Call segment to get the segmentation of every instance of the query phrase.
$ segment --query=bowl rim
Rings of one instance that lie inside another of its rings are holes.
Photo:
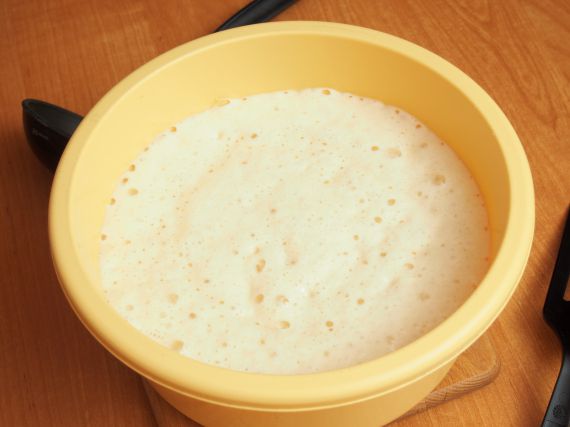
[[[460,70],[434,53],[403,39],[371,29],[338,23],[311,21],[296,21],[259,24],[225,31],[200,38],[170,50],[147,63],[122,80],[105,95],[85,117],[65,150],[54,178],[49,206],[49,236],[53,263],[63,291],[73,309],[82,322],[98,341],[126,365],[163,387],[205,401],[232,407],[286,411],[330,407],[372,398],[406,386],[448,365],[486,330],[503,309],[518,284],[529,255],[534,229],[534,191],[529,165],[522,146],[514,130],[503,112],[485,91]],[[242,42],[247,39],[277,35],[336,36],[361,43],[368,43],[397,52],[429,68],[451,83],[471,100],[496,134],[505,161],[510,187],[509,211],[504,239],[488,272],[475,292],[460,308],[433,330],[404,347],[377,359],[347,368],[313,374],[293,375],[273,375],[239,372],[204,364],[182,356],[145,337],[116,314],[110,314],[111,308],[96,292],[81,264],[73,240],[70,224],[71,211],[70,206],[75,166],[85,144],[103,116],[112,113],[113,105],[139,83],[184,57],[228,43]]]

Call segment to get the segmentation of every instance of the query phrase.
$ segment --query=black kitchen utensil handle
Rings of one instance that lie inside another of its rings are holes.
[[[570,207],[569,207],[560,246],[555,264],[544,307],[544,311],[551,310],[564,310],[564,297],[570,275]],[[548,318],[547,313],[544,316]]]
[[[26,99],[22,101],[23,115],[23,125],[28,143],[36,155],[49,170],[54,172],[68,142],[83,117],[61,107],[42,101],[34,99]],[[217,29],[216,32],[236,27],[264,22],[272,18],[293,4],[296,0],[254,0],[239,11]]]
[[[545,319],[557,333],[563,347],[563,357],[562,364],[558,378],[542,423],[542,427],[568,427],[570,419],[570,327],[568,319],[569,302],[564,299],[565,292],[570,280],[570,210],[569,208],[557,258],[548,291],[543,311]]]
[[[236,27],[248,25],[267,21],[271,19],[293,4],[297,0],[254,0],[239,11],[214,31],[217,32]]]
[[[22,101],[23,117],[23,125],[28,143],[35,154],[40,160],[50,171],[54,172],[66,145],[83,117],[75,113],[58,106],[40,100],[32,99],[26,99]]]
[[[543,420],[542,427],[566,427],[569,425],[570,417],[570,354],[566,348],[566,345],[565,347],[563,360],[561,369],[552,395],[545,415]]]

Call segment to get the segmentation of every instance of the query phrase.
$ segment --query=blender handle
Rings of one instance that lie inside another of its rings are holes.
[[[266,22],[274,17],[293,4],[297,0],[254,0],[236,13],[219,27],[214,31],[217,32],[241,26],[244,26],[256,23]]]
[[[564,345],[563,361],[557,381],[542,423],[542,427],[567,427],[570,420],[570,353],[567,345]]]
[[[83,117],[75,113],[58,106],[40,100],[32,99],[26,99],[22,101],[23,117],[23,125],[27,141],[33,152],[46,167],[53,173],[66,146],[73,133],[80,123]]]

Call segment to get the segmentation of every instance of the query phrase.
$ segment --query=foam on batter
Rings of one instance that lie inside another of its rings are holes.
[[[412,115],[381,102],[325,88],[263,94],[220,102],[213,108],[188,118],[160,135],[126,170],[110,199],[101,235],[101,283],[110,304],[138,330],[190,358],[234,370],[278,374],[296,374],[330,370],[371,360],[406,345],[440,323],[464,302],[488,269],[489,243],[486,212],[479,191],[468,170],[450,148]]]

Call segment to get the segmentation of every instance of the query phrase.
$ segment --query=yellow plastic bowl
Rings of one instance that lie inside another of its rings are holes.
[[[465,74],[436,55],[406,41],[372,30],[339,24],[315,22],[289,22],[256,25],[207,36],[171,50],[132,73],[109,92],[84,119],[68,145],[55,176],[50,203],[49,230],[53,259],[61,285],[73,309],[91,333],[116,357],[149,380],[166,400],[190,417],[207,426],[327,426],[378,426],[398,417],[427,395],[443,378],[459,354],[468,348],[493,322],[514,292],[526,263],[532,240],[534,224],[534,198],[531,174],[522,146],[507,118],[487,94]],[[217,97],[240,97],[262,92],[311,87],[330,87],[398,105],[422,120],[453,147],[479,183],[487,204],[491,224],[493,262],[487,275],[472,296],[446,321],[416,341],[384,357],[352,367],[311,375],[274,376],[236,372],[192,361],[156,343],[135,330],[105,302],[99,283],[99,255],[100,231],[105,207],[121,172],[158,133],[191,114],[208,108]]]

